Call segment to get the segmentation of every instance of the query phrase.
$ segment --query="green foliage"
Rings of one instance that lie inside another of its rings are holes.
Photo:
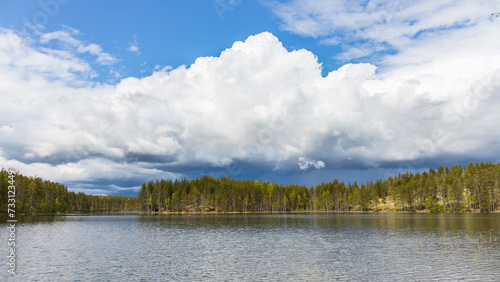
[[[157,198],[160,193],[165,199],[151,209],[153,210],[188,211],[272,212],[291,211],[316,211],[335,212],[381,210],[407,211],[426,210],[433,212],[456,212],[479,211],[484,212],[499,210],[500,196],[499,182],[500,178],[500,165],[488,164],[471,164],[466,167],[458,166],[450,168],[441,166],[436,170],[430,168],[428,172],[399,174],[395,177],[359,185],[355,182],[347,185],[337,180],[310,187],[295,185],[279,185],[275,183],[232,179],[228,177],[216,178],[206,176],[196,179],[150,181],[144,184],[138,194],[138,199],[146,199]]]
[[[0,172],[0,212],[7,212],[8,196],[8,186],[15,186],[15,211],[18,213],[42,213],[65,212],[90,212],[131,211],[138,210],[138,199],[134,198],[117,196],[95,196],[82,193],[69,192],[66,186],[39,178],[33,177],[27,177],[15,172],[14,179],[14,185],[9,184],[9,172],[3,168]]]
[[[109,196],[94,196],[71,192],[63,185],[38,178],[26,177],[19,174],[15,174],[16,198],[16,211],[24,213],[43,212],[96,211],[167,211],[178,212],[182,211],[274,212],[299,211],[316,211],[335,212],[381,210],[406,211],[427,210],[433,212],[487,212],[500,210],[500,164],[485,163],[477,164],[472,163],[467,166],[440,167],[436,170],[430,168],[428,172],[416,173],[407,173],[386,179],[359,185],[355,182],[347,184],[336,180],[311,187],[296,185],[280,185],[276,183],[232,179],[228,177],[217,178],[206,176],[195,179],[149,181],[141,186],[136,198]],[[9,177],[7,171],[2,169],[0,176],[0,211],[7,211]]]

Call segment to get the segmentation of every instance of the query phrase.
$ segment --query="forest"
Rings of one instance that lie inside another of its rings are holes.
[[[16,213],[30,214],[35,213],[78,212],[108,212],[131,211],[137,210],[138,206],[137,198],[117,196],[101,196],[87,195],[83,193],[70,192],[66,186],[36,177],[28,177],[13,171],[2,169],[0,172],[0,195],[1,199],[0,206],[0,212],[7,213],[9,195],[15,200],[14,204]]]
[[[414,212],[418,211],[437,212],[500,212],[500,163],[471,163],[467,166],[440,167],[436,170],[431,168],[427,171],[415,173],[408,172],[383,180],[371,181],[360,185],[356,182],[346,184],[337,180],[310,187],[299,185],[283,185],[255,180],[238,180],[227,177],[215,178],[207,175],[191,180],[159,180],[143,183],[136,197],[108,196],[96,196],[72,192],[64,185],[39,178],[26,176],[3,169],[0,172],[0,212],[7,212],[9,187],[14,186],[16,191],[15,200],[16,212],[21,213],[88,212],[120,212],[125,211],[148,212],[331,212],[372,211]]]
[[[151,181],[143,184],[138,194],[139,210],[146,212],[164,211],[181,212],[296,212],[307,211],[330,212],[367,211],[386,211],[413,212],[417,211],[440,212],[484,212],[499,211],[500,197],[500,164],[485,163],[477,164],[471,163],[467,166],[440,167],[436,170],[432,168],[425,172],[400,174],[385,180],[371,181],[365,184],[351,183],[346,184],[337,180],[312,187],[293,185],[280,185],[276,183],[232,179],[228,177],[216,178],[205,176],[192,180],[171,180]]]

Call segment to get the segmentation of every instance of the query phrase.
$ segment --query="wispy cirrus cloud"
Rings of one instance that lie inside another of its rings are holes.
[[[43,44],[49,43],[52,41],[56,41],[62,45],[64,51],[72,52],[74,48],[79,53],[88,53],[97,57],[96,60],[97,63],[103,65],[111,65],[116,64],[119,60],[114,56],[110,54],[103,51],[102,47],[98,45],[93,43],[87,44],[75,38],[77,36],[81,33],[77,30],[65,26],[64,30],[46,33],[41,33],[39,42]]]
[[[68,30],[63,30],[47,33],[41,34],[40,37],[40,43],[46,44],[53,40],[56,40],[62,43],[68,44],[69,45],[73,47],[80,47],[82,44],[82,42],[74,38],[74,36],[78,35],[80,31],[73,29]]]
[[[132,39],[129,43],[129,47],[126,49],[129,51],[137,54],[141,54],[140,53],[139,45],[137,40],[137,36],[134,35]]]
[[[375,0],[366,1],[328,0],[293,0],[284,2],[272,2],[268,4],[272,10],[281,20],[283,29],[302,36],[307,36],[318,38],[319,42],[330,45],[340,45],[345,49],[344,53],[338,55],[337,58],[343,60],[349,60],[368,57],[376,52],[400,51],[435,35],[442,35],[457,29],[465,29],[474,27],[490,17],[492,11],[500,9],[500,4],[489,0],[469,1],[464,0],[456,1],[411,1],[403,0],[397,1]]]
[[[23,37],[11,30],[5,29],[0,29],[0,48],[2,48],[2,53],[0,59],[3,78],[19,76],[19,79],[35,80],[36,77],[45,78],[50,77],[54,79],[60,79],[64,81],[74,81],[78,78],[84,78],[92,75],[92,69],[88,62],[76,56],[75,52],[64,49],[59,49],[40,46],[33,46],[33,39]],[[40,43],[46,43],[56,37],[62,42],[72,44],[73,42],[65,32],[52,34],[47,37],[41,36]],[[13,80],[6,79],[4,85],[12,85]]]

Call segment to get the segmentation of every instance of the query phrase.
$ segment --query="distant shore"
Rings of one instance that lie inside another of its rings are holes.
[[[193,212],[189,211],[179,212],[170,211],[152,212],[138,212],[136,213],[147,215],[201,215],[205,214],[210,215],[233,214],[389,214],[393,213],[404,214],[488,214],[483,212],[478,211],[458,212],[433,212],[429,210],[405,211],[385,210],[380,211],[328,211],[284,211],[277,212],[267,211],[257,212],[255,211],[249,212],[227,211],[229,212],[224,211],[214,212],[216,211],[204,212],[199,211]],[[488,213],[500,213],[500,211],[492,211]]]
[[[254,211],[250,212],[228,211],[210,211],[206,212],[196,211],[187,211],[181,212],[172,211],[150,212],[128,211],[120,211],[92,212],[88,211],[86,212],[78,211],[66,213],[62,212],[54,213],[49,212],[45,213],[18,214],[18,216],[82,216],[105,215],[184,215],[260,215],[275,215],[298,214],[320,214],[324,215],[345,214],[488,214],[480,211],[456,212],[433,212],[428,210],[406,211],[383,210],[381,211],[325,211],[279,211],[281,212],[263,211],[259,212]],[[490,214],[500,214],[500,211],[491,211]],[[7,217],[6,213],[0,213],[0,217]]]

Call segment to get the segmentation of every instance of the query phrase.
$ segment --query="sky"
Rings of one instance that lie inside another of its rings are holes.
[[[303,0],[299,1],[219,0],[121,1],[32,0],[20,1],[0,0],[0,166],[67,185],[69,190],[88,194],[135,196],[141,184],[150,180],[184,178],[191,179],[206,175],[312,186],[334,180],[364,183],[410,171],[416,172],[443,165],[466,165],[472,162],[500,162],[500,16],[500,0],[391,1],[377,0]]]

